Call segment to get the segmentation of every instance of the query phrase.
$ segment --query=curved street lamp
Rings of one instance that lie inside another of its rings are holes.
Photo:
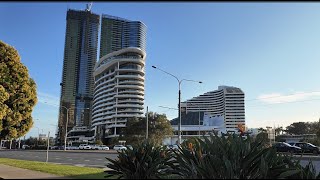
[[[178,136],[178,143],[180,146],[181,142],[181,83],[184,81],[188,81],[193,82],[202,83],[202,81],[198,81],[186,79],[181,79],[181,80],[177,77],[174,75],[159,68],[155,66],[152,66],[152,67],[161,71],[167,74],[168,74],[173,77],[178,81],[179,89],[179,106],[178,108],[179,114],[178,113],[179,117]]]

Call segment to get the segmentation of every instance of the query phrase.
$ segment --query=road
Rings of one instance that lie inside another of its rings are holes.
[[[109,162],[104,158],[107,157],[111,159],[116,159],[118,155],[117,152],[112,150],[108,151],[94,151],[78,150],[74,151],[70,150],[66,152],[62,150],[49,150],[49,162],[60,164],[72,165],[86,167],[106,168],[106,164]],[[0,150],[0,158],[8,158],[26,160],[38,161],[45,162],[46,160],[46,151],[42,150]],[[320,170],[320,156],[304,155],[301,158],[301,155],[295,155],[294,159],[301,159],[300,163],[304,166],[308,164],[309,160],[312,160],[313,164],[319,174]]]
[[[106,168],[106,164],[109,163],[105,157],[112,159],[116,159],[118,154],[114,151],[84,151],[86,150],[78,151],[57,151],[59,150],[53,151],[49,151],[49,155],[48,162],[59,164],[73,165],[78,166],[87,167]],[[47,153],[46,151],[34,150],[0,150],[0,158],[8,158],[26,160],[38,161],[45,162]]]

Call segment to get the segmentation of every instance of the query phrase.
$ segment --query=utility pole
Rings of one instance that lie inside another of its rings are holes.
[[[47,144],[47,151],[46,164],[48,162],[48,158],[49,146],[50,142],[49,144],[50,140],[50,131],[48,131]]]
[[[148,138],[148,107],[147,105],[146,116],[146,141]]]

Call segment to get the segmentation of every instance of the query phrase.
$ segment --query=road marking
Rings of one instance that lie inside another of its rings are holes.
[[[89,160],[83,160],[86,161],[91,161]]]
[[[72,159],[67,159],[70,160],[74,160]]]
[[[57,159],[62,159],[60,158],[54,158]]]
[[[104,160],[102,159],[96,159],[99,160]]]

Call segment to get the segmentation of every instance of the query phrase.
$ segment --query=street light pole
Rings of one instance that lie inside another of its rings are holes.
[[[64,106],[60,106],[66,109],[67,111],[67,115],[65,129],[64,145],[64,151],[66,151],[67,139],[67,132],[68,134],[67,130],[68,120],[69,113],[69,109],[71,109],[71,107],[68,108]],[[89,108],[81,108],[84,109],[91,109]]]
[[[148,107],[147,105],[146,116],[146,141],[148,138]]]
[[[161,69],[156,67],[157,66],[152,66],[152,67],[161,71],[172,76],[173,77],[178,81],[179,89],[179,99],[178,97],[179,101],[178,108],[179,111],[178,116],[179,114],[179,119],[178,134],[178,143],[180,146],[181,142],[181,85],[182,81],[188,81],[202,83],[201,81],[197,81],[193,80],[183,79],[181,80],[174,75],[165,71]]]

